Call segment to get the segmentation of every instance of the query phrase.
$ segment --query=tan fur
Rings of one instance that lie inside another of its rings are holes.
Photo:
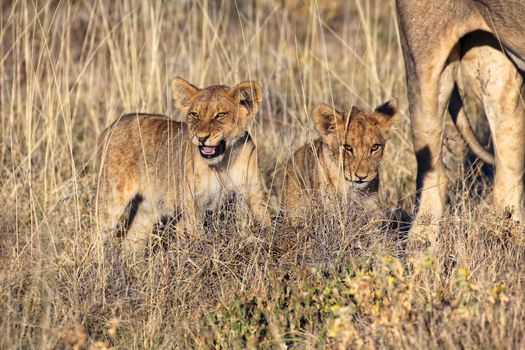
[[[180,123],[161,115],[129,114],[121,117],[103,132],[100,138],[100,174],[97,201],[100,226],[103,232],[107,233],[114,230],[130,201],[138,195],[143,198],[131,223],[125,241],[127,246],[135,250],[143,246],[156,222],[163,216],[181,216],[177,225],[177,234],[192,233],[199,228],[205,210],[216,210],[227,193],[236,192],[246,199],[257,221],[265,225],[271,223],[264,200],[264,192],[258,169],[256,148],[246,129],[253,121],[262,100],[262,89],[256,82],[243,82],[232,88],[225,86],[211,86],[200,90],[181,78],[176,78],[172,83],[173,97],[177,107],[186,114],[186,123]],[[205,159],[200,146],[205,146],[207,150],[213,149],[217,156]]]
[[[517,77],[516,66],[525,68],[525,37],[519,34],[525,32],[525,4],[519,0],[450,0],[446,1],[418,0],[396,0],[397,15],[406,69],[410,112],[414,146],[418,163],[417,186],[419,210],[412,227],[410,238],[434,242],[439,231],[439,222],[445,211],[447,180],[441,156],[443,133],[443,121],[459,73],[465,82],[463,91],[469,90],[471,84],[483,81],[492,83],[485,85],[480,103],[485,109],[491,108],[498,112],[488,117],[495,144],[496,179],[494,193],[494,203],[497,209],[508,207],[513,209],[515,219],[523,219],[523,187],[516,185],[523,181],[523,154],[525,150],[523,138],[522,115],[519,98],[523,83]],[[468,34],[477,32],[486,33],[491,31],[499,46],[507,51],[512,62],[504,55],[485,57],[483,52],[472,53],[481,69],[473,70],[464,66],[465,57],[460,56],[461,46],[484,46]],[[511,128],[509,120],[514,111],[518,112],[513,116],[517,122],[516,128]],[[509,85],[503,89],[502,81],[508,81]],[[502,118],[494,118],[497,113],[504,113]],[[513,194],[508,196],[509,188],[513,188]],[[463,70],[473,78],[466,78]],[[506,135],[497,129],[506,129]],[[459,122],[465,116],[459,114]]]
[[[496,170],[493,198],[493,204],[496,209],[501,211],[507,209],[513,210],[515,219],[522,219],[521,211],[523,196],[523,178],[525,155],[525,110],[521,96],[523,92],[523,77],[515,68],[512,63],[501,50],[498,41],[482,33],[473,33],[466,38],[473,39],[462,48],[463,53],[460,63],[458,84],[463,95],[467,95],[482,106],[487,117],[491,131],[496,155],[495,160]],[[471,44],[474,39],[477,45]]]
[[[320,138],[313,142],[302,146],[287,163],[283,191],[283,203],[288,221],[292,224],[297,224],[306,219],[304,215],[312,201],[318,202],[324,198],[335,196],[349,198],[365,207],[377,206],[378,174],[378,167],[381,160],[390,125],[397,112],[397,101],[390,101],[379,107],[373,112],[364,112],[353,106],[349,113],[343,114],[324,104],[317,106],[312,113],[313,122]]]

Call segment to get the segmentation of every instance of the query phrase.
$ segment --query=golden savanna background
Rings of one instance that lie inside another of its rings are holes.
[[[404,71],[393,1],[374,0],[146,1],[62,1],[14,0],[0,2],[0,348],[73,349],[192,348],[525,348],[525,252],[523,227],[490,213],[491,169],[470,158],[455,130],[449,126],[444,148],[452,188],[462,190],[452,193],[437,250],[417,253],[406,251],[404,225],[396,222],[413,214],[416,163],[411,142]],[[249,78],[263,84],[265,96],[252,131],[276,220],[271,228],[255,228],[245,224],[234,207],[212,217],[205,235],[189,242],[174,239],[171,225],[159,225],[145,261],[138,264],[122,261],[118,236],[102,249],[98,244],[94,206],[97,178],[95,159],[98,134],[121,114],[137,111],[166,114],[176,119],[183,118],[172,106],[169,83],[177,74],[200,87],[222,83],[230,86]],[[322,211],[304,229],[288,230],[277,213],[284,161],[303,143],[315,137],[309,117],[314,105],[325,102],[348,110],[353,104],[369,110],[394,96],[399,100],[400,116],[386,150],[381,170],[382,192],[387,220],[379,221],[353,207],[342,206]],[[482,117],[477,123],[480,134],[484,132]]]

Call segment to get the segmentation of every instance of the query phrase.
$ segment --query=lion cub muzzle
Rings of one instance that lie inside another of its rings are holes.
[[[360,170],[345,169],[344,172],[345,180],[351,183],[353,188],[357,189],[362,190],[366,188],[375,181],[378,175],[378,172],[371,169],[368,169],[364,171]],[[367,160],[369,163],[370,161],[368,158]]]
[[[373,175],[366,175],[365,177],[361,177],[356,174],[353,178],[349,178],[345,176],[346,181],[351,182],[353,188],[361,190],[365,189],[375,180],[377,176],[372,174]]]
[[[226,142],[223,140],[221,140],[218,145],[214,146],[208,146],[204,144],[198,145],[200,156],[206,159],[210,159],[218,157],[224,155],[224,154],[226,150]]]

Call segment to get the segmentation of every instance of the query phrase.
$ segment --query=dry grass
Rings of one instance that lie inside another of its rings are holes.
[[[383,192],[388,198],[386,207],[413,201],[415,163],[409,133],[404,75],[392,3],[381,1],[165,1],[12,1],[0,4],[0,175],[2,206],[0,224],[0,348],[134,348],[284,346],[423,348],[525,348],[525,298],[521,292],[524,287],[525,253],[522,228],[486,210],[491,188],[485,176],[473,184],[462,177],[453,184],[475,187],[470,196],[463,193],[451,197],[451,212],[444,221],[438,249],[411,260],[404,246],[403,235],[387,221],[377,221],[348,206],[323,211],[307,228],[293,232],[282,227],[278,219],[272,228],[258,230],[238,223],[236,209],[213,219],[206,235],[192,242],[170,240],[170,225],[162,227],[146,260],[135,265],[120,261],[118,240],[109,243],[102,255],[96,245],[93,206],[95,183],[94,157],[97,135],[120,113],[136,111],[161,112],[178,118],[170,103],[168,88],[170,79],[178,74],[201,86],[255,79],[265,85],[265,99],[253,130],[266,180],[275,205],[284,161],[305,141],[314,137],[307,117],[315,103],[332,102],[347,109],[353,103],[369,109],[392,96],[399,97],[402,117],[386,152],[382,170]]]

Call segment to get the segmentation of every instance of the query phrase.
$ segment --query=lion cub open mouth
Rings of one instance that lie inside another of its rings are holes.
[[[217,157],[223,154],[224,154],[226,147],[225,141],[223,140],[216,146],[210,146],[202,145],[197,147],[199,147],[200,155],[204,158],[209,159]]]

